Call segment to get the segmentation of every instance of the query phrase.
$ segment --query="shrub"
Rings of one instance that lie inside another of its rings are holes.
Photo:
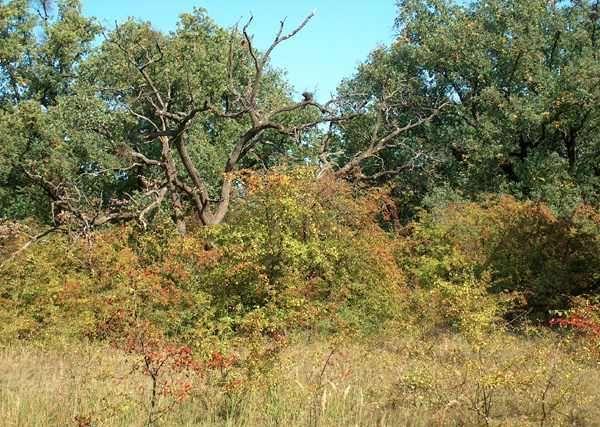
[[[532,314],[537,317],[547,317],[549,310],[568,308],[570,297],[596,291],[600,284],[600,238],[598,213],[590,207],[581,206],[568,217],[558,218],[543,204],[518,201],[511,197],[504,196],[496,198],[491,198],[482,203],[455,203],[422,215],[420,222],[413,225],[406,260],[407,267],[411,274],[413,284],[422,287],[432,287],[439,281],[464,284],[471,273],[477,282],[490,274],[490,291],[498,294],[507,293],[517,296],[515,308]]]
[[[556,326],[573,330],[583,338],[581,343],[579,355],[591,357],[593,361],[597,363],[600,358],[600,303],[597,296],[591,297],[575,297],[572,302],[572,308],[567,311],[557,312],[558,316],[551,319],[549,323],[552,326]]]
[[[285,330],[291,325],[309,325],[317,321],[328,323],[327,327],[339,328],[344,325],[367,332],[380,328],[384,323],[397,315],[403,291],[403,275],[394,257],[395,241],[380,228],[376,220],[382,201],[378,193],[355,195],[348,183],[327,179],[315,180],[313,169],[301,168],[286,173],[276,172],[265,175],[254,174],[246,176],[248,195],[238,202],[226,225],[207,230],[209,237],[222,252],[221,262],[210,272],[206,282],[219,283],[212,294],[222,308],[232,306],[222,314],[238,316],[239,320],[233,320],[232,326],[247,330],[268,330],[272,332]]]
[[[419,327],[422,332],[438,332],[442,331],[459,332],[469,339],[477,341],[490,334],[501,324],[501,319],[506,302],[502,299],[490,294],[490,276],[487,274],[479,279],[471,275],[459,281],[451,282],[439,279],[429,287],[415,289],[409,297],[410,307],[408,311],[412,317],[412,324]]]
[[[53,235],[1,266],[5,280],[0,284],[0,296],[4,302],[0,316],[10,327],[2,331],[5,339],[17,337],[86,336],[97,340],[125,334],[131,319],[146,320],[167,335],[211,352],[217,343],[240,337],[283,337],[290,331],[321,326],[339,331],[349,328],[362,333],[373,331],[396,316],[403,291],[403,276],[394,256],[394,242],[377,224],[376,217],[381,200],[377,194],[356,195],[347,184],[327,179],[314,180],[314,170],[302,168],[288,172],[276,171],[265,175],[245,174],[243,187],[244,197],[239,198],[227,224],[212,228],[200,228],[185,236],[178,235],[169,221],[157,218],[151,231],[144,231],[130,225],[112,227],[83,238]]]

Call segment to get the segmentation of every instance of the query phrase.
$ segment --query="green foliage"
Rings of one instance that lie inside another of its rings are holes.
[[[58,235],[35,246],[4,265],[2,319],[12,325],[3,332],[3,338],[67,335],[105,338],[124,333],[131,319],[146,319],[166,333],[194,345],[241,336],[284,336],[293,330],[323,327],[338,333],[348,329],[365,333],[373,332],[397,316],[403,292],[403,276],[394,258],[394,241],[381,230],[375,220],[378,203],[375,195],[355,198],[349,186],[341,182],[312,180],[313,169],[302,169],[288,174],[246,175],[246,194],[226,225],[209,229],[202,228],[187,236],[179,236],[167,221],[150,233],[123,226],[95,234],[86,239],[73,239]]]
[[[507,293],[512,294],[514,309],[530,312],[537,316],[547,317],[550,310],[568,308],[570,296],[596,292],[598,288],[599,271],[600,235],[598,231],[598,213],[591,208],[583,206],[574,211],[570,217],[558,218],[544,205],[531,202],[519,202],[508,196],[492,198],[481,204],[469,203],[455,203],[423,215],[421,220],[414,228],[409,249],[418,255],[408,261],[415,285],[435,289],[439,283],[455,282],[459,284],[470,283],[471,277],[488,283],[489,290],[495,293]]]
[[[107,180],[91,185],[89,177],[83,176],[96,164],[100,163],[107,154],[88,139],[78,139],[81,133],[68,126],[68,108],[63,108],[63,104],[73,103],[78,96],[76,85],[80,62],[90,53],[93,40],[101,31],[96,22],[83,16],[80,1],[64,0],[57,2],[54,13],[40,2],[13,0],[0,4],[0,31],[3,35],[0,47],[0,132],[11,142],[0,147],[0,217],[19,219],[29,216],[48,221],[51,214],[50,204],[55,201],[59,193],[69,188],[75,192],[91,194],[90,187],[106,189]],[[51,182],[61,190],[53,189],[46,182]],[[57,207],[55,214],[61,213]]]
[[[455,102],[455,107],[430,137],[441,140],[450,160],[455,162],[455,183],[469,191],[496,191],[499,185],[517,195],[560,205],[565,198],[596,202],[597,188],[597,174],[594,170],[598,151],[597,127],[599,118],[598,51],[596,36],[600,23],[593,11],[593,2],[567,1],[555,6],[549,1],[486,0],[459,5],[450,1],[409,0],[399,2],[397,61],[410,61],[418,64],[427,75],[434,91],[446,91]]]
[[[439,100],[448,100],[451,105],[429,123],[408,133],[378,158],[364,165],[367,172],[373,173],[381,169],[398,171],[380,178],[377,182],[391,180],[397,188],[396,193],[404,206],[404,214],[411,218],[423,199],[432,189],[448,185],[470,197],[476,197],[483,192],[504,192],[520,198],[546,202],[555,212],[563,214],[579,203],[598,204],[598,167],[600,111],[600,68],[598,38],[600,22],[594,1],[490,0],[463,2],[448,0],[402,0],[398,2],[397,38],[390,46],[376,48],[353,77],[341,85],[339,91],[351,111],[363,102],[371,107],[385,99],[393,124],[400,127],[424,117]],[[367,143],[376,114],[373,108],[346,127],[339,144],[345,156],[351,156]]]
[[[248,177],[248,196],[240,201],[226,225],[209,231],[216,244],[224,248],[223,261],[213,273],[213,280],[222,283],[228,299],[235,295],[238,310],[243,313],[249,310],[260,316],[256,320],[282,317],[284,323],[310,324],[314,320],[335,321],[363,331],[376,330],[396,315],[403,286],[403,276],[393,258],[394,241],[379,228],[375,221],[379,205],[376,194],[356,198],[347,184],[327,179],[315,181],[313,168],[299,168],[286,175],[277,172],[262,176],[253,174]]]
[[[35,100],[45,107],[55,104],[59,96],[70,93],[76,74],[76,69],[81,60],[89,53],[92,42],[101,30],[95,20],[83,17],[81,3],[77,0],[61,0],[57,2],[54,14],[42,1],[10,0],[0,4],[0,31],[3,35],[0,47],[0,108],[7,109],[24,100]]]

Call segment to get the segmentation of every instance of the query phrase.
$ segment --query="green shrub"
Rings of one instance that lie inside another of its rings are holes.
[[[55,234],[2,265],[3,280],[0,285],[1,317],[10,327],[3,330],[3,339],[19,337],[82,336],[103,339],[120,334],[136,320],[148,321],[167,335],[198,346],[239,337],[281,337],[294,330],[320,327],[334,331],[353,330],[364,334],[376,330],[398,315],[404,289],[403,276],[394,256],[395,242],[377,225],[376,218],[380,200],[377,194],[355,195],[348,184],[325,179],[315,180],[313,170],[306,168],[285,173],[276,171],[265,175],[245,174],[244,197],[240,197],[226,225],[209,228],[199,228],[185,236],[178,235],[169,220],[156,219],[151,230],[143,231],[133,226],[115,226],[81,239]]]
[[[275,322],[266,328],[284,329],[289,325],[308,325],[317,321],[335,329],[346,326],[366,332],[375,330],[397,315],[403,291],[404,277],[394,257],[395,241],[378,226],[376,219],[381,201],[377,194],[358,196],[353,193],[350,186],[341,182],[327,179],[315,180],[313,169],[299,168],[286,174],[280,173],[247,176],[248,195],[239,201],[226,225],[207,230],[208,236],[222,252],[221,262],[209,272],[207,282],[221,284],[214,287],[214,298],[232,305],[234,310],[223,310],[224,315],[245,316],[252,313],[250,325],[245,321],[232,323],[243,328],[261,328],[261,322]]]
[[[504,196],[497,198],[491,198],[482,203],[455,203],[423,214],[421,220],[412,226],[410,242],[405,250],[406,267],[411,273],[411,281],[415,286],[428,288],[435,287],[437,283],[467,283],[471,274],[476,282],[490,275],[489,291],[498,294],[508,293],[518,298],[514,299],[516,310],[532,314],[537,317],[547,317],[549,311],[568,308],[571,297],[597,291],[600,284],[600,217],[594,209],[584,206],[579,207],[569,217],[558,218],[543,204],[518,201],[511,197]]]

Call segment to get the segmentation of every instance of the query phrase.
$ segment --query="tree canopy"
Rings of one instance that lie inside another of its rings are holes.
[[[425,139],[436,143],[443,166],[443,179],[470,194],[481,192],[508,192],[521,197],[548,201],[559,210],[571,207],[582,200],[597,203],[599,171],[600,79],[598,1],[550,1],[481,0],[462,5],[446,0],[408,0],[400,2],[397,22],[398,38],[380,63],[389,62],[396,69],[412,64],[413,72],[428,82],[426,88],[428,92],[443,93],[454,103]]]
[[[282,73],[270,66],[270,58],[278,46],[310,26],[312,14],[294,27],[284,21],[265,52],[256,49],[251,33],[252,17],[243,26],[227,29],[218,26],[201,8],[182,15],[175,30],[167,33],[156,30],[151,23],[129,20],[107,30],[93,19],[83,16],[78,0],[38,1],[13,0],[2,2],[0,18],[0,129],[6,141],[0,149],[0,216],[21,219],[31,217],[56,227],[70,225],[86,230],[109,223],[134,220],[146,227],[156,211],[166,211],[185,233],[187,220],[205,226],[223,222],[233,196],[245,193],[241,169],[265,170],[281,164],[314,164],[317,178],[331,174],[363,186],[391,184],[399,207],[412,209],[440,190],[472,198],[484,193],[509,193],[521,198],[547,201],[557,211],[567,211],[580,202],[596,203],[599,183],[600,67],[598,59],[598,3],[593,1],[483,0],[461,5],[448,0],[407,0],[398,2],[397,37],[390,46],[377,47],[352,76],[342,83],[334,99],[319,105],[311,94],[296,95]]]

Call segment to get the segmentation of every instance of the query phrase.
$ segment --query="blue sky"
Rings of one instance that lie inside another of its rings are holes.
[[[167,31],[175,27],[178,15],[197,6],[207,9],[209,16],[222,26],[230,26],[253,13],[255,18],[251,30],[255,35],[256,44],[263,49],[270,43],[282,18],[287,18],[288,29],[293,27],[312,11],[316,9],[316,15],[308,26],[293,39],[280,46],[273,56],[273,65],[287,70],[289,79],[299,93],[305,90],[315,91],[321,100],[328,99],[330,94],[342,79],[351,75],[359,63],[365,59],[370,51],[379,44],[392,41],[395,10],[395,0],[210,0],[83,0],[85,14],[99,18],[101,23],[113,27],[114,23],[132,17],[151,21],[157,28]]]

